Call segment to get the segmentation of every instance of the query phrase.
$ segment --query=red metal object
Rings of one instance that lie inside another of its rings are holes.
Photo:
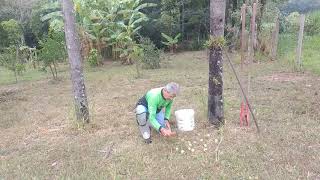
[[[250,117],[248,104],[247,104],[243,102],[241,102],[240,113],[240,127],[245,126],[249,126],[249,121]]]

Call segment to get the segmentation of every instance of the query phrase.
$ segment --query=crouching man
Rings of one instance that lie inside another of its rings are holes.
[[[146,143],[148,144],[152,142],[151,137],[151,128],[153,128],[163,136],[167,136],[166,137],[175,135],[176,133],[171,130],[171,127],[169,122],[173,100],[178,94],[180,89],[178,83],[171,82],[164,87],[151,89],[137,102],[136,111],[136,119],[142,136]]]

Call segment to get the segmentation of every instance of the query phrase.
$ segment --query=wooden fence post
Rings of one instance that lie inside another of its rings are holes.
[[[277,56],[277,51],[279,36],[279,18],[277,15],[274,29],[272,33],[272,41],[271,54],[271,58],[272,60],[276,60]]]
[[[251,33],[249,39],[250,39],[249,44],[249,49],[248,47],[249,51],[248,53],[249,57],[249,63],[252,63],[253,62],[254,54],[255,54],[254,52],[254,48],[255,34],[256,24],[255,19],[256,21],[257,4],[255,3],[253,3],[252,12],[251,23],[250,30],[251,28]]]
[[[301,54],[302,56],[302,47],[303,37],[304,29],[305,15],[303,14],[301,14],[300,19],[300,24],[299,37],[298,42],[297,53],[296,62],[298,66],[298,69],[299,71],[302,65]]]
[[[241,68],[242,70],[245,59],[245,38],[246,40],[245,35],[246,28],[245,30],[246,14],[246,4],[243,4],[241,8],[241,15],[242,23],[241,38]]]

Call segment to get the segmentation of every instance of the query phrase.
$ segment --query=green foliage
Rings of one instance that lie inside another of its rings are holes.
[[[21,39],[22,34],[22,30],[21,27],[17,21],[13,19],[8,20],[10,21],[3,21],[1,24],[3,28],[6,32],[8,36],[8,40],[10,45],[18,45]]]
[[[318,52],[318,48],[320,43],[320,37],[319,35],[315,35],[313,36],[304,36],[303,44],[302,59],[302,64],[304,69],[309,70],[315,73],[320,74],[320,66],[319,62],[320,56]],[[281,34],[279,38],[279,47],[278,51],[281,58],[284,62],[290,64],[288,65],[294,66],[296,62],[296,53],[297,39],[296,35],[288,34]]]
[[[41,17],[50,12],[47,8],[44,8],[46,3],[44,2],[42,2],[40,3],[32,9],[30,22],[29,23],[30,28],[35,37],[37,41],[37,42],[47,37],[49,32],[50,22],[48,21],[43,21],[42,22]]]
[[[134,45],[136,43],[134,39],[138,32],[141,28],[141,23],[148,21],[147,17],[142,11],[146,8],[153,7],[157,4],[149,3],[145,3],[141,0],[133,0],[111,1],[99,1],[79,0],[75,0],[75,7],[79,23],[81,25],[80,29],[81,35],[93,42],[94,48],[97,49],[99,54],[102,54],[102,49],[107,45],[114,46],[112,50],[120,52],[122,59],[130,59],[128,57],[131,52]]]
[[[17,73],[17,74],[21,76],[23,73],[24,72],[26,71],[26,67],[25,64],[18,63],[17,65],[16,63],[16,69],[15,69]]]
[[[0,50],[3,48],[8,46],[9,44],[9,42],[7,33],[4,29],[1,23],[0,24]]]
[[[49,67],[53,74],[52,66],[54,66],[54,70],[56,67],[56,62],[65,60],[66,56],[66,51],[64,37],[64,33],[60,32],[51,32],[51,34],[44,40],[40,42],[41,49],[39,51],[39,60],[43,62],[44,68],[45,68]],[[53,75],[54,78],[57,78],[55,77],[57,76]]]
[[[209,49],[218,48],[223,48],[225,46],[226,42],[224,38],[225,37],[220,36],[216,38],[217,37],[213,37],[211,34],[209,40],[206,41],[204,45],[205,47]]]
[[[89,55],[87,59],[88,62],[91,67],[97,67],[99,64],[98,55],[98,51],[96,49],[92,49],[89,54]]]
[[[140,46],[136,45],[136,47],[135,45],[131,54],[130,53],[130,58],[134,60],[136,65],[137,76],[138,78],[141,77],[141,63],[144,57],[143,49]]]
[[[315,11],[311,13],[306,15],[304,32],[308,35],[313,35],[320,34],[320,11]],[[286,18],[286,27],[287,33],[292,33],[296,34],[299,30],[300,24],[300,14],[297,12],[291,12]]]
[[[14,73],[14,75],[17,83],[17,75],[22,75],[22,74],[26,69],[25,70],[25,65],[20,62],[19,61],[17,58],[17,47],[12,45],[10,47],[6,48],[4,48],[2,53],[0,55],[0,65],[3,66]]]
[[[315,35],[320,34],[320,10],[316,11],[315,11],[307,15],[306,20],[305,28],[305,32],[309,35]]]
[[[293,12],[289,14],[286,18],[287,24],[287,29],[286,27],[287,31],[285,32],[292,33],[297,33],[299,29],[299,20],[300,14],[297,12]]]
[[[164,42],[162,41],[163,44],[169,47],[171,52],[173,53],[173,52],[177,47],[178,41],[179,43],[179,38],[181,37],[181,33],[177,34],[175,37],[171,37],[165,34],[166,33],[161,33],[162,37],[165,38],[166,42]]]
[[[52,32],[49,36],[49,37],[42,41],[41,42],[41,47],[39,55],[40,60],[41,60],[47,65],[54,61],[61,61],[65,60],[66,56],[65,42],[64,39],[64,33],[60,32]]]
[[[163,33],[161,33],[162,37],[166,39],[165,40],[168,42],[161,42],[164,44],[170,47],[178,43],[180,36],[181,38],[181,33],[177,34],[175,37],[171,37]]]
[[[189,51],[196,51],[201,50],[205,48],[204,46],[205,42],[204,40],[199,40],[201,39],[197,40],[196,39],[192,40],[189,40],[191,41],[185,40],[179,43],[179,49],[181,49]]]
[[[181,37],[180,40],[183,41],[187,40],[188,41],[196,39],[200,41],[206,39],[208,35],[209,29],[209,0],[163,0],[159,1],[151,0],[147,0],[147,2],[151,2],[158,3],[159,7],[155,8],[148,9],[144,11],[147,16],[151,18],[151,19],[148,23],[144,23],[141,31],[141,35],[145,37],[149,37],[158,47],[166,47],[162,42],[163,38],[160,33],[164,33],[171,36],[176,34],[181,33]],[[185,47],[183,44],[181,47]]]
[[[162,50],[157,49],[153,42],[148,38],[142,38],[140,42],[141,43],[140,46],[142,48],[143,54],[141,61],[143,63],[143,67],[147,69],[155,69],[160,68],[160,64],[161,58],[160,59],[161,51]]]
[[[10,47],[4,49],[2,53],[1,52],[0,61],[0,65],[3,66],[12,71],[15,71],[16,70],[16,66],[18,62],[17,63],[16,54],[16,48],[14,46],[10,46]]]
[[[61,5],[60,1],[53,1],[46,3],[41,6],[40,11],[41,12],[40,17],[41,22],[45,22],[43,23],[49,22],[49,26],[51,30],[57,31],[61,31],[62,33],[64,25],[62,13],[61,9]]]

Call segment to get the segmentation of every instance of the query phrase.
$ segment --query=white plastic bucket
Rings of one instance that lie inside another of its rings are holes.
[[[178,130],[183,131],[192,131],[194,128],[195,127],[194,116],[195,113],[193,109],[183,109],[175,111],[175,115],[177,123],[178,129]]]

